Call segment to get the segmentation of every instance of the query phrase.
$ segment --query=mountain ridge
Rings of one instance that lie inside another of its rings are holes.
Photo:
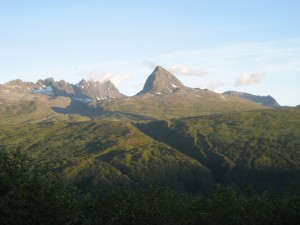
[[[0,84],[0,90],[8,92],[11,91],[15,91],[21,93],[30,93],[47,95],[53,97],[63,96],[82,101],[86,103],[93,101],[98,101],[113,98],[117,98],[128,97],[121,93],[110,80],[102,82],[82,79],[81,81],[76,84],[72,84],[64,80],[56,81],[52,78],[48,78],[44,80],[39,79],[36,83],[32,82],[26,82],[19,79],[10,81],[4,84]],[[150,95],[150,96],[174,93],[179,93],[188,95],[198,93],[207,95],[209,93],[217,94],[224,99],[228,96],[231,96],[249,100],[258,104],[269,107],[281,107],[272,96],[262,96],[254,95],[249,93],[233,91],[227,91],[222,94],[220,94],[210,91],[197,88],[191,88],[186,86],[174,75],[162,67],[161,66],[157,66],[146,80],[142,90],[135,95],[136,96]]]
[[[234,96],[250,100],[251,101],[252,101],[265,106],[276,108],[280,107],[280,106],[276,100],[271,96],[270,95],[266,96],[254,95],[249,93],[243,92],[231,91],[227,91],[223,93],[223,94],[231,96]]]
[[[94,100],[99,100],[109,98],[121,97],[125,96],[116,88],[112,82],[108,80],[103,82],[95,81],[87,81],[83,79],[77,84],[72,84],[63,80],[56,81],[52,78],[48,78],[44,80],[38,80],[36,83],[32,82],[25,82],[19,79],[10,81],[4,84],[0,85],[0,90],[8,92],[13,91],[21,93],[28,93],[48,95],[48,96],[55,97],[63,96],[77,99]]]

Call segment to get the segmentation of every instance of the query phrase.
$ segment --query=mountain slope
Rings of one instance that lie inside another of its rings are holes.
[[[144,185],[156,185],[170,187],[183,191],[187,191],[208,193],[212,187],[213,179],[209,170],[197,161],[162,143],[156,141],[145,135],[133,126],[127,123],[119,121],[109,121],[101,120],[101,121],[70,123],[61,122],[57,123],[40,123],[28,125],[1,126],[0,130],[1,146],[2,149],[12,150],[18,148],[31,154],[37,164],[48,164],[58,172],[59,172],[82,188],[89,188],[97,186],[101,186],[105,188],[115,187],[121,185],[129,186]]]
[[[219,182],[233,185],[239,188],[245,185],[249,185],[260,191],[266,190],[270,185],[279,190],[299,184],[300,176],[300,111],[295,109],[287,110],[270,110],[250,112],[246,112],[224,115],[218,115],[177,119],[169,121],[155,121],[148,124],[143,123],[138,125],[141,130],[158,141],[163,142],[191,157],[196,159],[212,171],[215,179]]]
[[[280,106],[277,102],[273,97],[269,95],[267,96],[263,96],[253,95],[248,93],[232,91],[228,91],[223,93],[225,95],[234,96],[250,100],[251,101],[255,102],[262,105],[275,108],[280,107]]]
[[[20,149],[29,153],[35,160],[35,164],[48,164],[58,172],[82,188],[91,188],[97,186],[108,188],[119,186],[154,185],[170,187],[183,191],[187,191],[208,193],[214,182],[233,185],[236,189],[241,190],[244,185],[249,185],[258,191],[265,191],[271,184],[277,191],[299,184],[300,176],[300,111],[296,109],[286,109],[284,110],[269,110],[245,112],[222,115],[215,115],[176,119],[165,121],[153,121],[149,123],[135,123],[136,127],[129,123],[116,120],[98,120],[83,122],[43,122],[31,124],[5,125],[0,126],[0,149],[12,150]]]

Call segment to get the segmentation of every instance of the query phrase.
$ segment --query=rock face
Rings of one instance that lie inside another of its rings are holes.
[[[273,97],[269,95],[267,96],[263,96],[253,95],[248,93],[232,91],[228,91],[223,93],[223,94],[233,96],[242,98],[250,100],[262,105],[275,108],[280,107],[280,106],[277,102]]]
[[[138,95],[149,93],[154,93],[152,94],[158,93],[162,93],[167,91],[171,91],[175,89],[185,89],[186,87],[172,74],[160,66],[157,66],[150,76],[147,79],[142,91],[137,94]]]
[[[73,86],[75,93],[78,98],[90,98],[95,100],[99,100],[109,98],[116,98],[124,96],[125,95],[121,94],[111,81],[106,81],[102,82],[96,81],[98,82],[91,81],[81,80],[78,84]]]
[[[109,98],[116,98],[124,96],[119,91],[112,82],[108,81],[102,82],[96,81],[91,81],[81,80],[78,84],[74,85],[67,82],[63,80],[59,81],[55,81],[52,77],[44,80],[39,80],[35,83],[31,82],[24,82],[21,80],[14,80],[0,86],[0,90],[3,90],[7,92],[11,91],[28,93],[42,94],[55,97],[61,96],[73,98],[82,99],[99,100]]]
[[[27,92],[32,90],[33,89],[42,89],[43,87],[43,82],[40,81],[40,79],[37,83],[29,82],[23,82],[22,80],[18,79],[17,80],[13,80],[8,82],[8,83],[0,85],[0,90],[12,91],[19,92]]]
[[[47,87],[51,87],[53,91],[53,96],[57,96],[74,97],[75,95],[75,93],[72,84],[69,83],[63,80],[59,81],[55,81],[53,78],[49,78],[49,79],[44,80],[44,85]]]

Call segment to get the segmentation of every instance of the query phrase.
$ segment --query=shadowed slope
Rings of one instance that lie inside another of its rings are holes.
[[[228,115],[218,115],[178,119],[167,121],[157,121],[146,124],[139,124],[138,127],[145,133],[159,141],[167,144],[196,159],[212,171],[216,180],[222,183],[235,185],[236,187],[240,187],[245,184],[249,184],[258,190],[263,191],[267,189],[269,185],[281,190],[287,187],[299,184],[300,176],[300,110],[296,109],[290,109],[288,110],[271,110],[239,113]]]

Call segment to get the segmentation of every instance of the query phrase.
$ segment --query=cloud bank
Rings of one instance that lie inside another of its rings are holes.
[[[265,77],[266,75],[264,73],[260,73],[256,72],[251,74],[246,73],[242,75],[236,80],[235,85],[236,86],[252,85],[260,83]]]
[[[189,76],[204,76],[207,74],[202,70],[198,70],[192,69],[189,67],[183,67],[173,66],[168,70],[172,73],[173,73]]]

